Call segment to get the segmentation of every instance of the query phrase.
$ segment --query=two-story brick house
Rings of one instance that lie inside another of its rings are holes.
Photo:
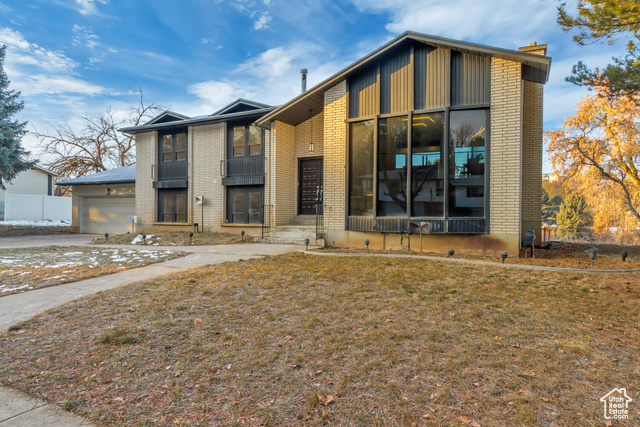
[[[424,231],[423,244],[430,249],[503,250],[517,251],[524,232],[531,227],[540,236],[543,84],[547,82],[551,59],[546,56],[546,46],[533,44],[514,51],[407,32],[276,109],[241,99],[212,116],[190,119],[168,112],[145,125],[123,130],[137,135],[136,212],[141,228],[192,227],[194,223],[204,224],[205,229],[219,230],[238,224],[245,226],[267,222],[273,234],[292,225],[313,224],[318,213],[326,243],[338,245],[363,245],[365,237],[374,245],[399,246],[402,233]],[[195,196],[205,197],[205,205],[196,209]]]

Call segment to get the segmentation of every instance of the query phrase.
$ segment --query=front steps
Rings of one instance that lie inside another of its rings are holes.
[[[323,238],[316,240],[316,234],[315,219],[312,215],[313,225],[298,225],[294,224],[283,226],[276,226],[271,228],[269,236],[265,238],[265,241],[272,243],[289,244],[304,245],[304,242],[308,237],[310,246],[326,246]],[[309,221],[306,217],[297,221],[300,222]]]

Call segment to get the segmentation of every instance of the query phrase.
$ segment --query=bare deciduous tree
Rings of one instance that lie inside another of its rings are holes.
[[[141,89],[139,103],[128,111],[128,117],[121,119],[117,118],[110,107],[101,117],[80,116],[82,127],[77,129],[69,125],[66,121],[61,124],[54,125],[52,134],[43,134],[36,131],[36,135],[41,139],[41,144],[44,154],[52,155],[54,160],[47,164],[48,168],[59,174],[59,179],[63,180],[99,172],[118,167],[131,165],[135,163],[135,141],[133,136],[122,134],[118,129],[125,126],[136,126],[161,112],[162,108],[154,104],[145,105]]]

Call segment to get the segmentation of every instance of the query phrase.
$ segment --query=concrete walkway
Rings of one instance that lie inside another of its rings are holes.
[[[15,323],[26,320],[45,311],[81,297],[135,282],[169,274],[185,271],[192,268],[221,263],[281,254],[300,250],[301,246],[266,244],[235,244],[233,245],[177,247],[173,246],[164,247],[150,245],[146,248],[139,246],[107,245],[120,248],[184,251],[191,253],[185,257],[163,262],[91,279],[12,295],[0,298],[0,330],[5,330]],[[90,426],[93,424],[80,417],[64,411],[57,406],[34,399],[16,391],[0,386],[0,427],[41,426],[63,427]]]
[[[562,272],[583,273],[596,273],[603,274],[640,272],[640,269],[610,270],[582,269],[553,267],[519,264],[508,264],[496,262],[490,262],[478,260],[474,260],[459,258],[450,258],[422,255],[400,254],[357,253],[324,252],[308,251],[302,251],[306,255],[327,256],[350,257],[373,257],[409,259],[422,259],[446,262],[461,263],[482,266],[489,266],[507,268],[513,268],[527,270]]]

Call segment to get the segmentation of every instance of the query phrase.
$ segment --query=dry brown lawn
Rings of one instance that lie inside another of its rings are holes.
[[[535,249],[535,258],[531,258],[529,251],[526,258],[523,251],[520,257],[516,254],[511,254],[503,263],[508,264],[535,265],[547,267],[582,269],[591,269],[591,260],[585,250],[595,247],[599,249],[594,264],[594,269],[607,270],[623,270],[640,268],[640,247],[609,244],[564,243],[562,244],[554,244],[554,249]],[[376,253],[448,257],[448,252],[431,252],[425,247],[423,252],[419,252],[419,247],[412,246],[412,251],[404,250],[382,250],[370,248],[370,253]],[[457,251],[452,257],[474,260],[493,262],[503,262],[499,254],[487,255],[479,255]],[[350,253],[366,253],[367,249],[359,248],[323,248],[317,250],[323,252]],[[621,253],[624,249],[630,254],[624,263],[622,260]]]
[[[64,234],[71,234],[71,226],[39,226],[17,225],[0,225],[0,237],[10,237],[32,235],[41,235]]]
[[[630,425],[638,425],[640,415],[640,339],[640,276],[636,274],[596,275],[524,271],[491,267],[475,267],[427,260],[323,257],[295,254],[207,267],[110,291],[69,303],[17,326],[0,337],[0,382],[60,405],[101,425],[335,425],[599,426],[603,425],[601,397],[615,387],[626,387],[633,400]]]
[[[63,247],[52,246],[42,247],[11,249],[0,249],[0,297],[56,285],[73,282],[117,272],[179,257],[185,253],[171,251],[135,250],[103,248],[80,246]]]
[[[134,244],[142,246],[146,244],[148,246],[188,246],[190,243],[189,232],[176,232],[160,231],[147,234],[147,238],[144,242],[142,238],[142,233],[136,234],[121,234],[108,237],[108,241],[103,238],[96,239],[94,243],[99,244],[118,244],[129,245]],[[191,245],[222,245],[243,242],[239,230],[237,234],[207,232],[199,233],[195,233],[191,241]],[[244,242],[251,241],[253,237],[245,235]]]

